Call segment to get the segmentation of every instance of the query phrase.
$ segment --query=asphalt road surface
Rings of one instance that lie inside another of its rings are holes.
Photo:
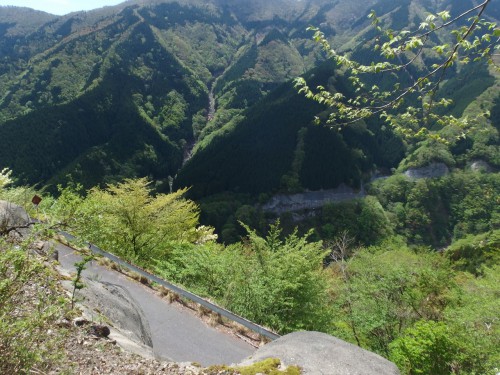
[[[207,325],[191,312],[175,304],[171,304],[156,295],[148,288],[132,280],[117,272],[98,265],[93,260],[81,274],[85,277],[117,285],[127,289],[134,300],[142,309],[151,330],[154,354],[158,357],[179,362],[197,362],[204,366],[219,364],[226,364],[239,363],[254,352],[255,348],[245,342]],[[59,262],[64,269],[70,272],[75,272],[74,264],[82,258],[70,248],[57,243],[56,248],[59,253]]]

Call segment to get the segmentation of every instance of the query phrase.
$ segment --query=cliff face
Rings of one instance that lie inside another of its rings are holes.
[[[443,163],[436,163],[434,162],[425,167],[417,168],[411,168],[404,172],[406,176],[412,179],[427,178],[432,178],[443,177],[449,173],[449,168]]]

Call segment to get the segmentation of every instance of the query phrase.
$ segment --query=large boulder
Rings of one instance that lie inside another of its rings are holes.
[[[149,325],[141,308],[127,290],[121,286],[110,283],[84,278],[83,283],[85,287],[77,292],[77,300],[84,300],[84,305],[94,310],[99,311],[111,321],[113,325],[129,336],[134,341],[145,345],[149,347],[153,346]],[[70,290],[72,285],[67,285]]]
[[[6,201],[0,200],[0,233],[4,232],[7,228],[26,226],[30,222],[30,218],[25,209],[18,205]]]
[[[279,358],[284,366],[297,365],[303,370],[303,374],[312,375],[399,375],[400,373],[397,367],[391,362],[378,355],[329,335],[318,332],[308,332],[304,331],[288,334],[258,349],[253,355],[246,359],[239,365],[246,366],[261,361],[267,358]]]

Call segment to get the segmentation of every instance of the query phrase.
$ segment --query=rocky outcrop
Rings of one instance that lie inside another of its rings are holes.
[[[140,306],[138,306],[127,290],[118,285],[86,279],[83,282],[85,287],[77,292],[77,299],[84,299],[84,305],[100,312],[105,316],[112,321],[114,325],[129,336],[133,340],[150,347],[153,347],[149,325]]]
[[[246,366],[263,360],[267,358],[279,358],[284,366],[298,365],[302,370],[304,375],[399,375],[400,373],[396,366],[391,362],[374,353],[365,350],[327,334],[316,332],[296,332],[284,336],[260,348],[250,357],[240,364]]]
[[[27,213],[25,209],[20,206],[6,201],[0,200],[0,233],[5,231],[9,228],[27,226],[30,221],[29,215]]]
[[[285,212],[290,212],[304,210],[313,210],[321,207],[328,203],[345,201],[364,197],[365,195],[364,189],[356,191],[352,188],[342,184],[335,189],[315,191],[307,191],[303,193],[293,194],[288,195],[284,194],[277,195],[273,197],[266,203],[262,207],[263,211],[267,212],[271,212],[275,214],[281,214]]]
[[[439,162],[434,162],[424,167],[416,168],[410,168],[404,172],[404,175],[412,179],[428,178],[432,178],[443,177],[449,173],[449,169],[445,163]]]
[[[494,171],[494,170],[491,165],[489,165],[486,161],[482,160],[475,160],[471,162],[470,166],[469,166],[472,171],[477,172],[484,172],[489,173]]]

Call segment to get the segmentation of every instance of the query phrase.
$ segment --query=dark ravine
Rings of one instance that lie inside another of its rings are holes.
[[[213,120],[216,110],[216,103],[214,93],[215,86],[216,84],[216,80],[211,84],[209,92],[209,104],[208,108],[207,121],[209,121]]]

